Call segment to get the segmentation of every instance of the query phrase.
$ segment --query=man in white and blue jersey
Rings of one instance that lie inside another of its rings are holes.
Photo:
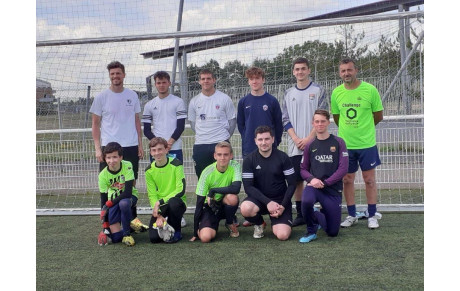
[[[300,175],[300,166],[304,149],[306,144],[314,139],[316,135],[311,122],[316,109],[328,109],[325,91],[322,86],[309,80],[311,71],[308,60],[302,57],[294,60],[293,65],[293,74],[296,79],[296,85],[290,88],[285,92],[282,110],[282,119],[284,130],[289,134],[288,143],[288,154],[295,169],[297,182],[295,194],[294,194],[297,212],[297,216],[293,223],[293,227],[305,224],[301,210],[301,201],[304,184],[302,177]]]
[[[196,96],[191,100],[189,105],[188,116],[192,129],[195,133],[195,143],[193,147],[193,158],[195,165],[195,171],[198,178],[200,177],[201,173],[206,167],[214,162],[214,153],[216,144],[223,141],[229,141],[236,127],[236,117],[235,108],[230,97],[222,92],[215,89],[216,78],[210,70],[204,68],[199,75],[199,83],[202,88],[202,92]]]
[[[171,84],[169,74],[164,71],[159,71],[154,74],[155,86],[158,92],[158,96],[147,102],[144,108],[143,115],[141,120],[144,126],[143,133],[150,141],[155,137],[162,137],[167,141],[168,145],[167,149],[169,154],[183,162],[182,141],[181,136],[185,127],[185,121],[187,117],[185,104],[181,98],[169,93],[169,89]],[[150,163],[154,160],[150,155]]]

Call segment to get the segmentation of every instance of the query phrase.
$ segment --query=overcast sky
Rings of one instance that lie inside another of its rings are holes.
[[[145,1],[133,0],[124,2],[103,0],[91,1],[61,0],[63,1],[36,0],[36,41],[138,35],[167,32],[175,32],[177,27],[177,17],[180,1]],[[84,89],[88,85],[95,87],[108,85],[108,80],[105,67],[111,60],[119,60],[127,66],[126,84],[133,86],[145,86],[145,77],[159,70],[172,71],[172,58],[157,60],[144,60],[140,53],[166,48],[174,47],[174,39],[89,45],[81,45],[37,48],[37,78],[51,82],[56,89],[77,85]],[[185,0],[181,31],[190,31],[283,23],[348,8],[375,2],[375,0],[317,0],[309,1],[287,0],[283,1],[243,0],[226,1],[212,0],[208,1]],[[259,41],[254,41],[240,45],[189,54],[187,60],[188,64],[193,63],[200,65],[214,58],[223,66],[227,62],[237,59],[247,64],[258,58],[272,58],[288,46],[310,40],[319,40],[333,42],[337,37],[336,28],[306,30]],[[387,23],[380,23],[362,27],[358,24],[354,25],[358,33],[364,29],[370,42],[377,42],[382,32],[395,33],[396,29]],[[193,43],[201,40],[196,38],[181,39],[181,44]],[[74,91],[74,93],[66,93],[69,98],[80,96],[81,92]]]

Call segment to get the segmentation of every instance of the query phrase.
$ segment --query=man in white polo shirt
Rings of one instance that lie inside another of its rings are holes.
[[[195,133],[195,143],[193,147],[193,159],[195,163],[195,171],[198,178],[200,177],[201,173],[206,167],[214,162],[214,152],[216,144],[222,141],[229,141],[236,127],[236,114],[234,105],[229,96],[214,88],[216,78],[210,70],[204,68],[199,75],[199,83],[202,88],[202,92],[196,96],[190,101],[188,113],[188,118],[191,124],[192,129]]]

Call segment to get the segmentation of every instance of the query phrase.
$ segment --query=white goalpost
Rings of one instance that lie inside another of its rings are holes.
[[[424,27],[424,10],[416,10],[422,1],[393,1],[404,3],[405,11],[383,6],[385,1],[339,1],[330,7],[322,6],[321,1],[286,1],[285,6],[292,5],[291,10],[269,1],[260,9],[274,19],[260,19],[251,24],[245,17],[245,10],[236,15],[219,6],[219,2],[211,1],[215,6],[207,6],[199,1],[185,1],[181,27],[176,27],[178,1],[171,1],[155,11],[149,1],[135,0],[132,15],[118,7],[80,6],[66,9],[64,2],[58,12],[50,13],[57,7],[49,1],[39,0],[37,6],[36,76],[37,80],[36,117],[36,215],[82,215],[98,213],[100,202],[97,184],[98,164],[94,155],[89,108],[95,95],[109,86],[106,65],[116,59],[126,66],[125,86],[137,92],[142,107],[157,94],[150,78],[158,70],[169,71],[175,78],[174,94],[183,98],[187,105],[191,98],[201,91],[196,78],[200,68],[210,68],[217,76],[217,88],[230,96],[235,104],[250,91],[243,71],[253,65],[263,68],[266,73],[265,90],[282,102],[284,91],[295,83],[290,66],[295,57],[306,57],[311,63],[311,78],[325,88],[329,97],[333,89],[341,83],[337,70],[339,60],[345,56],[354,57],[360,69],[358,77],[375,85],[382,96],[385,118],[377,127],[377,141],[382,164],[377,170],[377,180],[379,191],[378,211],[424,211],[424,114],[423,105]],[[191,155],[194,139],[193,132],[187,127],[183,135],[184,166],[187,186],[188,213],[193,212],[196,182]],[[138,182],[139,194],[139,214],[151,213],[145,189],[144,171],[148,164],[148,157],[140,161]],[[357,174],[356,201],[359,209],[366,205],[363,180]],[[235,150],[235,158],[241,162],[241,139],[237,130],[230,140]],[[74,11],[73,19],[74,23],[67,23],[58,16],[64,11]],[[234,8],[245,7],[243,2],[258,3],[262,1],[235,1]],[[286,151],[287,143],[285,134],[280,148]],[[146,153],[148,142],[144,136],[143,148]],[[99,23],[93,14],[99,14]],[[370,11],[375,6],[381,10]]]

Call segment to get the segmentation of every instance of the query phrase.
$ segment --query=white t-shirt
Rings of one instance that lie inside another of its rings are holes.
[[[195,129],[196,133],[195,138],[195,144],[209,144],[221,142],[230,138],[229,127],[229,120],[236,118],[236,113],[234,105],[229,96],[216,89],[214,94],[209,97],[201,93],[193,98],[190,102],[188,113],[188,119],[193,122],[195,122]]]
[[[141,123],[149,123],[153,125],[153,134],[157,137],[161,137],[167,140],[170,138],[176,129],[178,119],[182,119],[187,118],[187,115],[184,101],[180,98],[171,94],[164,98],[156,97],[145,104]],[[182,139],[180,138],[172,145],[171,150],[177,150],[182,149]]]
[[[141,111],[138,96],[135,92],[125,87],[122,93],[115,93],[108,88],[96,96],[93,102],[89,112],[97,115],[101,117],[101,145],[104,146],[111,142],[117,142],[123,147],[135,146],[138,145],[138,137],[135,124],[135,115]]]

